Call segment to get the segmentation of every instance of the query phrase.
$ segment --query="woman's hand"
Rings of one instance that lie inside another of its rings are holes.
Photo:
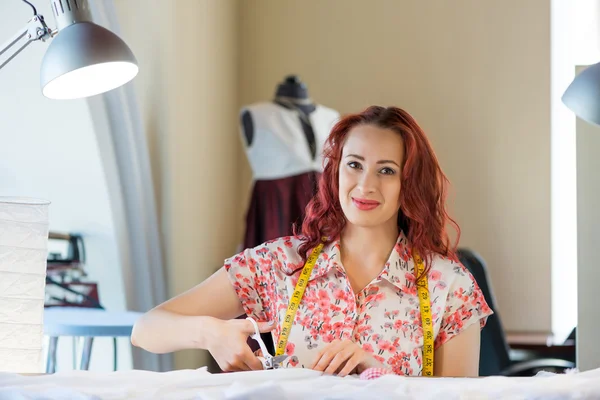
[[[324,371],[325,374],[336,374],[343,377],[354,372],[359,374],[369,368],[385,368],[385,366],[378,361],[369,353],[364,350],[357,344],[349,340],[339,341],[341,340],[335,340],[322,349],[318,354],[311,368],[318,371]]]
[[[255,333],[252,323],[248,320],[226,320],[212,319],[211,323],[209,339],[207,341],[207,349],[215,359],[221,369],[226,372],[256,370],[263,370],[262,363],[251,350],[247,343],[248,337]],[[274,325],[266,322],[257,322],[260,332],[270,332],[274,327]]]

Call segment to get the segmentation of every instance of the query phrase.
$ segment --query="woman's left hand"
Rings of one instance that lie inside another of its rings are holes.
[[[340,341],[336,340],[330,343],[319,352],[310,368],[319,371],[324,371],[325,374],[336,374],[343,377],[354,372],[359,374],[369,368],[385,368],[385,366],[375,359],[373,355],[364,350],[356,343],[349,340]]]

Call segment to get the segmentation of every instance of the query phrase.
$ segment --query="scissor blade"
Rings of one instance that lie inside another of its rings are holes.
[[[273,357],[272,362],[273,368],[275,368],[276,369],[281,367],[281,363],[289,357],[286,355],[279,355],[281,356],[277,356]]]

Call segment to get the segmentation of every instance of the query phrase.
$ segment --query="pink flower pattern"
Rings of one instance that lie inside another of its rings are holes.
[[[406,236],[400,234],[393,251],[378,277],[358,293],[354,293],[340,260],[339,240],[325,246],[316,263],[296,315],[286,348],[287,359],[283,364],[288,367],[309,367],[321,348],[334,340],[352,340],[398,375],[421,375],[423,338],[413,261]],[[296,250],[302,241],[297,237],[285,237],[242,252],[226,260],[224,266],[247,315],[261,321],[278,321],[273,333],[275,344],[277,342],[290,297],[294,291],[303,263]],[[481,329],[492,312],[472,276],[460,263],[436,255],[428,279],[434,325],[435,349],[439,347],[470,325],[479,321]]]

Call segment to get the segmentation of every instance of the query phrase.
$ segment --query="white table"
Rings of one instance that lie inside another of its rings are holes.
[[[116,337],[130,337],[134,323],[143,313],[127,311],[121,312],[109,311],[98,309],[71,307],[50,307],[44,309],[44,334],[50,337],[46,367],[46,373],[54,373],[56,369],[56,357],[58,338],[62,336],[83,338],[83,344],[79,358],[79,369],[88,370],[93,342],[95,337],[113,337],[115,367],[116,371]]]

